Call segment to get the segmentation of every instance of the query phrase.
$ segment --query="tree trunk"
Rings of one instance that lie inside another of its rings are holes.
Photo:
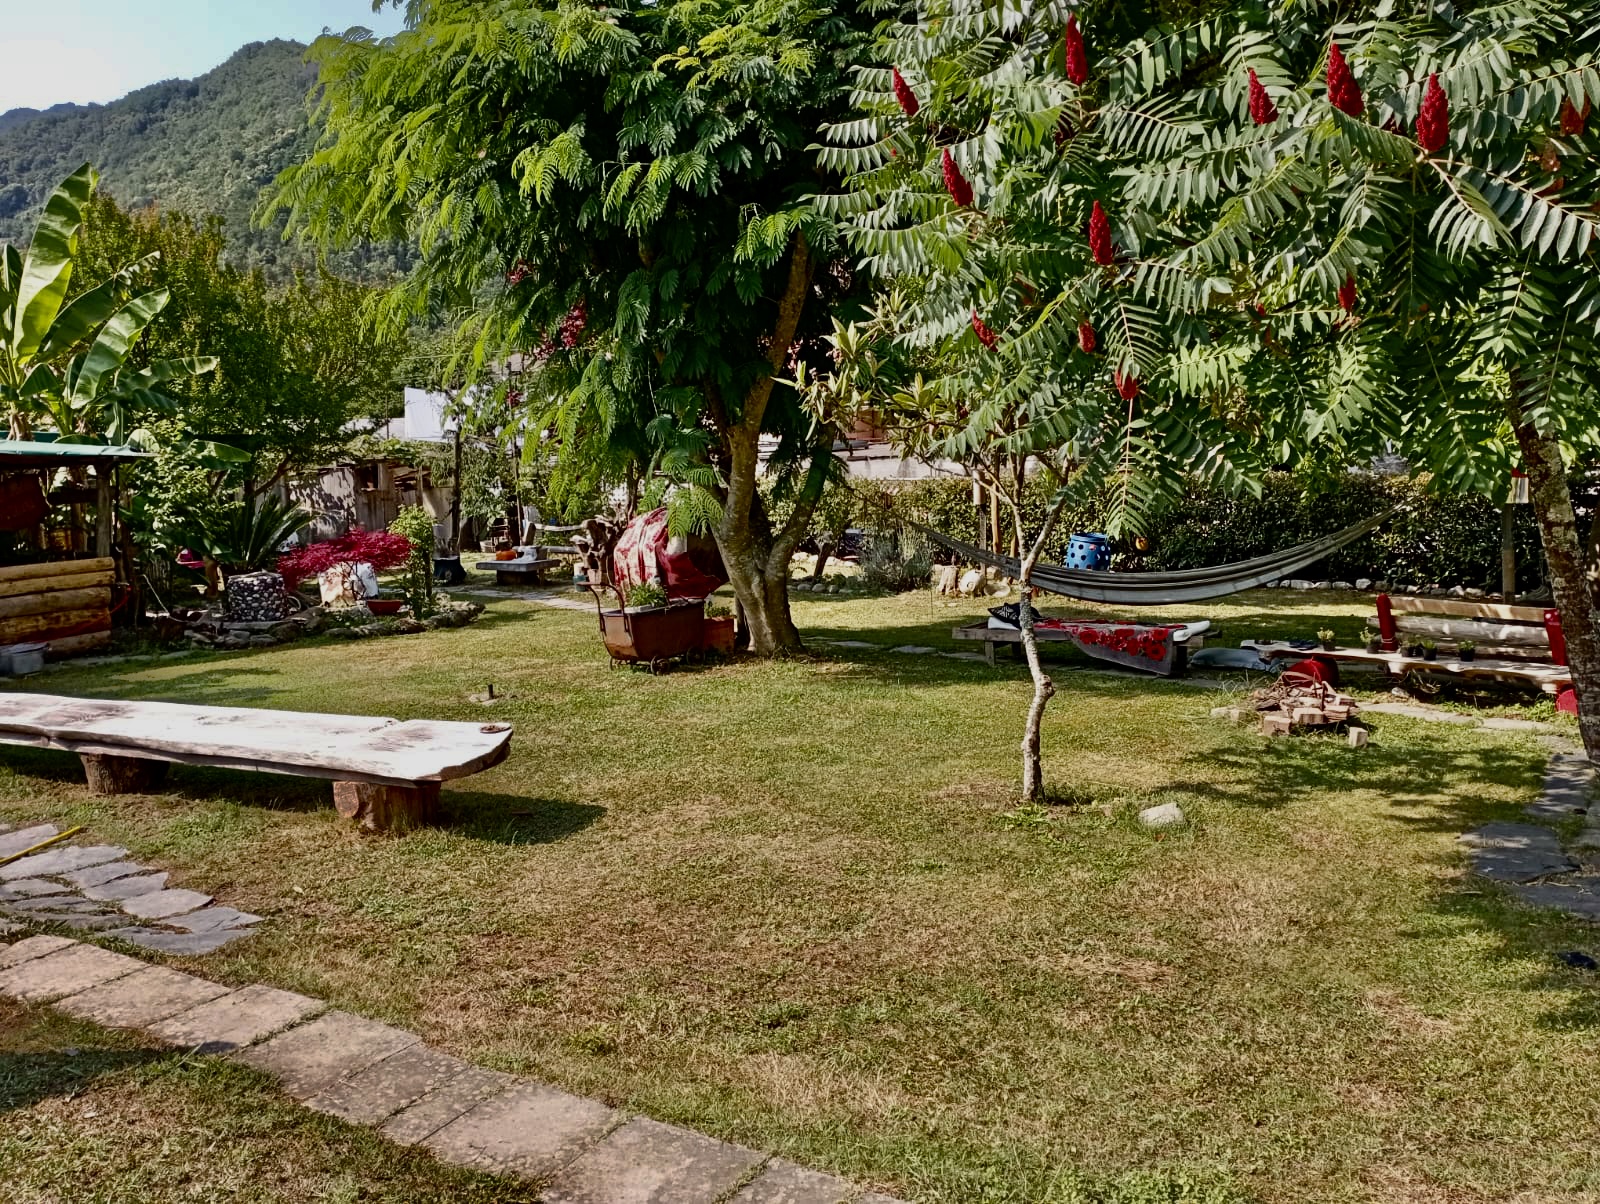
[[[803,649],[803,642],[793,622],[789,605],[787,565],[781,573],[768,573],[766,566],[748,562],[738,565],[730,562],[724,558],[743,618],[748,650],[758,656],[774,656]]]
[[[815,567],[811,578],[814,583],[823,580],[826,566],[838,544],[831,533],[825,533],[816,539],[818,549]]]
[[[823,459],[831,454],[831,433],[814,453],[813,465],[790,516],[781,530],[774,532],[759,490],[760,460],[759,443],[766,409],[795,339],[812,273],[810,250],[804,238],[797,235],[790,258],[790,269],[766,356],[769,368],[743,397],[735,414],[713,383],[704,385],[711,417],[721,439],[718,457],[726,483],[719,493],[723,514],[713,533],[743,614],[749,650],[759,656],[772,656],[804,649],[790,613],[788,591],[789,559],[809,525],[826,479]]]
[[[1042,721],[1046,706],[1057,691],[1052,678],[1043,672],[1031,613],[1032,597],[1031,576],[1066,502],[1064,494],[1053,503],[1042,528],[1020,564],[1021,599],[1018,620],[1022,646],[1034,688],[1027,714],[1021,748],[1023,760],[1023,796],[1029,802],[1038,802],[1044,795],[1042,767]],[[1013,516],[1014,537],[1019,548],[1026,546],[1021,494],[1020,490],[1015,499],[1009,498]]]
[[[1034,689],[1027,713],[1023,740],[1021,746],[1023,763],[1022,784],[1023,796],[1030,802],[1036,802],[1043,796],[1042,753],[1042,721],[1046,706],[1056,692],[1053,679],[1043,672],[1031,611],[1031,596],[1033,591],[1025,584],[1032,564],[1024,566],[1024,584],[1018,618],[1022,639],[1022,646]]]
[[[1538,432],[1514,405],[1512,419],[1529,482],[1531,500],[1539,525],[1555,603],[1560,615],[1578,707],[1579,728],[1589,760],[1600,759],[1600,623],[1597,619],[1595,597],[1588,580],[1560,446],[1553,437]]]

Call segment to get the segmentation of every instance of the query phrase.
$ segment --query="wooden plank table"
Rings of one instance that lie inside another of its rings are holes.
[[[1487,677],[1536,686],[1547,693],[1556,694],[1571,684],[1570,668],[1547,663],[1497,658],[1476,658],[1471,661],[1442,658],[1432,661],[1395,652],[1368,652],[1364,649],[1338,648],[1332,650],[1296,648],[1284,641],[1244,640],[1240,645],[1255,651],[1265,659],[1303,659],[1319,657],[1382,668],[1394,676],[1416,671],[1464,677]]]
[[[442,782],[469,776],[502,762],[509,753],[510,725],[426,721],[135,701],[84,699],[25,693],[0,693],[0,743],[52,749],[79,754],[93,790],[108,794],[141,792],[158,783],[170,762],[329,779],[335,783],[335,802],[341,813],[372,831],[411,826],[431,818]]]

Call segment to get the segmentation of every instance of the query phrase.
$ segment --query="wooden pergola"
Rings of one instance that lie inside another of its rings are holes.
[[[96,523],[94,553],[96,557],[110,557],[114,544],[114,519],[116,498],[115,469],[120,464],[146,458],[150,455],[128,447],[35,440],[7,440],[0,440],[0,475],[12,472],[48,471],[63,468],[94,468]]]

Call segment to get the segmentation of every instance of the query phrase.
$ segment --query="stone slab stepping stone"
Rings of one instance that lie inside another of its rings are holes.
[[[197,932],[176,932],[140,926],[128,927],[114,927],[107,930],[106,935],[152,950],[180,956],[197,956],[211,953],[231,942],[252,935],[253,930],[249,928],[222,929]],[[126,917],[118,916],[113,923],[120,925],[125,923]]]
[[[343,1011],[331,1011],[237,1054],[234,1059],[275,1076],[288,1095],[304,1102],[342,1078],[365,1069],[373,1063],[419,1042],[417,1035]]]
[[[50,917],[47,922],[80,932],[108,932],[125,923],[125,917],[110,913],[97,914],[84,913]]]
[[[196,891],[181,889],[167,889],[135,895],[122,901],[121,906],[126,913],[144,919],[161,919],[194,911],[211,903],[214,897]]]
[[[73,946],[77,943],[69,939],[55,936],[35,936],[23,940],[0,950],[0,971],[8,968]]]
[[[82,892],[86,898],[105,901],[119,901],[158,891],[164,890],[169,876],[165,871],[152,874],[124,877],[98,885],[83,888]]]
[[[8,832],[0,834],[0,858],[9,857],[33,847],[41,842],[59,834],[59,829],[53,825],[45,824]]]
[[[758,1152],[645,1118],[634,1118],[555,1176],[547,1186],[541,1204],[654,1204],[659,1201],[714,1201],[729,1191],[765,1157]]]
[[[74,943],[68,948],[26,961],[0,973],[0,995],[28,1002],[50,1002],[125,976],[145,967],[145,963],[95,946]]]
[[[931,646],[911,645],[903,645],[891,649],[891,651],[898,654],[913,655],[929,655],[937,650]]]
[[[728,1204],[843,1204],[856,1198],[857,1189],[847,1181],[819,1172],[806,1169],[785,1160],[775,1158],[764,1168],[759,1176],[733,1196]]]
[[[148,872],[152,869],[137,862],[125,860],[119,860],[61,874],[60,877],[78,887],[97,887],[114,880]]]
[[[309,1107],[356,1124],[377,1125],[469,1069],[468,1063],[418,1043],[408,1047],[357,1073],[332,1084],[307,1102]]]
[[[327,1006],[321,1001],[258,984],[246,987],[145,1027],[144,1031],[173,1045],[196,1048],[200,1053],[232,1053],[309,1017]]]
[[[1472,868],[1475,873],[1494,880],[1510,882],[1524,882],[1577,868],[1562,850],[1557,836],[1551,829],[1536,825],[1495,822],[1457,838],[1471,849]]]
[[[595,1100],[575,1096],[539,1084],[521,1083],[474,1107],[421,1143],[443,1161],[482,1170],[541,1178],[568,1164],[587,1147],[600,1139],[618,1118],[611,1108]],[[619,1197],[612,1204],[623,1204]]]
[[[219,905],[204,908],[185,915],[171,917],[164,921],[171,926],[195,933],[207,933],[246,928],[262,921],[263,917],[225,906]]]
[[[1473,716],[1404,703],[1362,703],[1361,712],[1402,716],[1419,720],[1466,726],[1478,726],[1480,720]]]
[[[89,914],[98,915],[109,914],[102,905],[70,894],[55,896],[47,896],[7,901],[2,906],[11,913],[33,917],[41,917],[74,914]]]
[[[1561,882],[1549,882],[1513,885],[1510,890],[1521,900],[1535,906],[1557,908],[1579,917],[1591,920],[1600,920],[1600,875],[1578,875]]]
[[[21,899],[41,896],[65,894],[71,889],[64,884],[33,878],[24,878],[8,882],[4,887],[0,887],[0,899]]]
[[[0,867],[0,881],[59,875],[70,871],[117,860],[125,856],[129,850],[116,846],[65,846],[52,848]]]
[[[65,999],[56,1005],[60,1011],[112,1028],[141,1028],[228,994],[231,988],[164,967],[147,966],[141,970]]]
[[[380,1127],[383,1135],[400,1144],[413,1145],[418,1144],[483,1102],[503,1093],[517,1084],[518,1080],[512,1075],[477,1067],[470,1068],[431,1091],[392,1117]]]
[[[986,659],[982,654],[971,652],[942,652],[937,654],[942,658],[961,661],[984,663]]]
[[[855,640],[836,640],[830,642],[836,647],[854,649],[878,649],[880,646],[874,643]]]

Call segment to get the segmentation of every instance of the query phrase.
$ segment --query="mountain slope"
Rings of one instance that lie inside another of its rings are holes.
[[[225,219],[230,258],[280,276],[311,263],[309,254],[281,241],[281,230],[256,230],[250,221],[263,187],[311,146],[305,98],[315,73],[303,60],[305,46],[282,40],[248,45],[219,67],[195,80],[172,80],[146,87],[106,105],[62,105],[43,112],[22,109],[0,114],[0,241],[25,241],[47,193],[82,162],[91,161],[101,173],[102,186],[125,205],[155,204],[196,214],[217,213]],[[341,257],[335,269],[368,278],[381,277],[396,269],[396,253],[367,251]]]

